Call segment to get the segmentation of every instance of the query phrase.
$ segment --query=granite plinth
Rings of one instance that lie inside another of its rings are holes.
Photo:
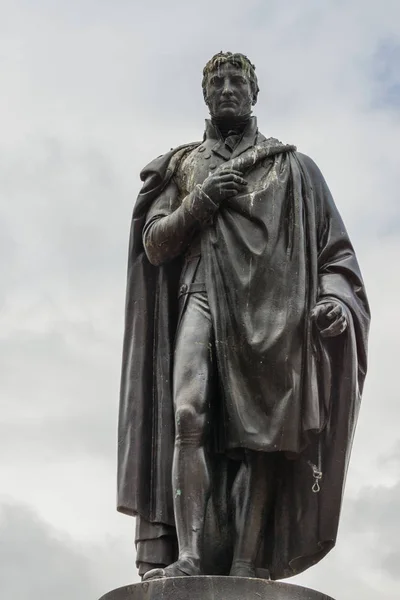
[[[114,590],[104,595],[100,600],[333,600],[333,598],[314,590],[291,584],[267,581],[268,580],[239,577],[200,576],[202,577],[185,577],[161,579],[129,585]]]

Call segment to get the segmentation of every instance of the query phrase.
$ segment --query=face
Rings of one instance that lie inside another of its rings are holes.
[[[241,116],[250,113],[253,103],[253,96],[249,79],[245,72],[241,68],[229,63],[223,63],[208,76],[208,81],[206,87],[206,102],[212,116],[227,119]]]

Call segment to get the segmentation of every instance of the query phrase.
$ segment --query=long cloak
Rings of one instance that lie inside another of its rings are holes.
[[[211,459],[218,484],[209,505],[206,536],[208,557],[229,556],[232,544],[232,525],[227,516],[229,512],[230,450],[240,446],[261,450],[281,450],[280,461],[274,510],[257,562],[258,576],[264,576],[267,567],[273,580],[295,575],[321,559],[335,544],[344,485],[365,375],[369,310],[355,254],[324,179],[313,161],[291,148],[271,140],[256,146],[224,165],[240,169],[252,185],[248,196],[230,200],[202,236],[202,255],[206,260],[207,288],[215,332],[219,375],[226,379],[245,401],[235,406],[222,402],[229,416],[225,423],[242,423],[244,427],[227,431],[226,452]],[[181,147],[155,160],[140,174],[144,184],[134,208],[129,249],[127,295],[119,428],[118,477],[118,510],[139,517],[139,542],[148,541],[155,554],[145,562],[163,562],[157,555],[157,540],[170,545],[172,554],[176,551],[171,474],[174,439],[174,422],[171,393],[173,344],[177,320],[177,289],[181,267],[179,258],[156,268],[149,263],[142,244],[142,231],[149,208],[168,183],[183,156],[197,144]],[[349,325],[338,338],[322,340],[308,315],[321,299],[336,299],[343,306]],[[267,236],[275,251],[267,253],[261,235],[257,238],[257,226],[265,227],[252,212],[258,201],[273,202],[286,203],[276,224],[272,218]],[[261,379],[261,388],[268,380],[272,392],[283,389],[290,409],[277,421],[271,407],[260,404],[255,382]],[[255,289],[270,289],[260,304]],[[254,432],[254,445],[244,432]],[[318,493],[315,483],[322,472]],[[253,268],[255,257],[262,269]]]

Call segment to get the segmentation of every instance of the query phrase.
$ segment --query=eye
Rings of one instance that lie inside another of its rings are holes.
[[[244,84],[248,81],[242,76],[236,76],[232,78],[232,81],[237,84]]]
[[[217,86],[222,84],[222,78],[216,75],[212,76],[209,81],[211,82],[210,83]]]

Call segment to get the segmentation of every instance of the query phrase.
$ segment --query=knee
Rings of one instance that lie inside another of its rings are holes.
[[[206,421],[205,415],[197,411],[195,407],[187,405],[177,407],[175,414],[176,442],[189,441],[196,442],[200,444],[204,438]]]

